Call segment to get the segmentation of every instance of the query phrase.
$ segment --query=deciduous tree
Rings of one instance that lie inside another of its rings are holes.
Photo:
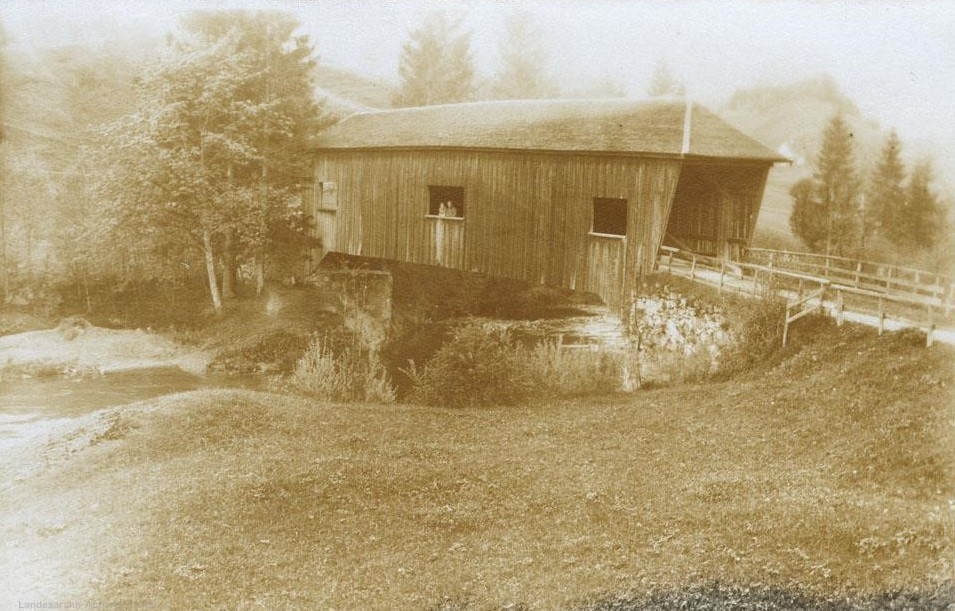
[[[826,235],[826,214],[825,207],[816,196],[816,187],[812,179],[806,178],[794,184],[789,193],[793,200],[793,207],[789,221],[791,230],[795,236],[802,240],[811,251],[819,251],[825,247]]]
[[[195,14],[183,20],[184,30],[163,59],[143,76],[140,87],[140,104],[136,113],[109,127],[98,190],[110,204],[107,217],[112,219],[116,235],[129,244],[149,244],[153,250],[168,250],[169,245],[191,245],[201,256],[214,308],[221,312],[222,302],[217,275],[218,254],[224,249],[241,248],[261,275],[276,227],[288,223],[290,205],[298,196],[307,156],[303,154],[307,135],[319,125],[319,111],[311,99],[312,48],[305,37],[292,37],[298,23],[284,14],[233,11]],[[235,263],[226,256],[225,274],[230,275]]]

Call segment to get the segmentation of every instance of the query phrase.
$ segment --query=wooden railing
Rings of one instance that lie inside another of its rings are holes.
[[[773,266],[729,261],[665,246],[660,249],[657,267],[673,274],[675,259],[683,266],[676,271],[696,281],[701,269],[719,273],[716,285],[721,292],[729,281],[734,279],[738,292],[755,296],[769,292],[782,295],[788,299],[783,343],[787,341],[789,324],[810,312],[823,310],[827,295],[836,298],[831,310],[839,326],[844,322],[846,308],[846,295],[851,295],[857,300],[852,309],[860,313],[874,315],[880,334],[884,332],[886,318],[892,318],[905,326],[925,329],[927,345],[931,346],[939,318],[951,316],[951,302],[942,299],[929,297],[915,292],[887,291],[884,286],[874,290],[860,282],[858,286],[854,284],[845,284],[834,279]],[[925,312],[918,321],[911,321],[911,315]],[[815,307],[805,308],[812,300],[819,300]],[[863,307],[874,303],[876,308],[874,312]],[[896,306],[892,312],[887,307],[891,305]]]
[[[944,307],[948,313],[955,307],[955,283],[951,276],[913,268],[822,254],[755,248],[748,248],[746,252],[748,261],[771,267],[779,267],[801,271],[824,277],[843,285],[877,292],[898,294],[915,298],[927,298]]]

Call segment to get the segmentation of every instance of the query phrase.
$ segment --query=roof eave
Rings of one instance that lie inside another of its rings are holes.
[[[348,152],[397,152],[420,151],[443,151],[540,154],[639,157],[695,161],[756,163],[773,165],[777,163],[792,163],[789,159],[777,156],[769,157],[724,157],[692,154],[640,151],[591,150],[581,149],[540,149],[493,147],[480,147],[433,145],[385,146],[333,146],[313,145],[310,149],[310,153],[333,152],[339,153]]]

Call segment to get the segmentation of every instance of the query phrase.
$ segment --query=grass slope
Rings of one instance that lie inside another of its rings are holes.
[[[33,478],[3,482],[0,536],[11,551],[0,594],[19,597],[85,594],[109,602],[147,600],[161,607],[300,606],[314,608],[571,608],[594,603],[600,608],[651,608],[693,600],[751,602],[751,608],[787,608],[786,601],[830,601],[832,608],[872,608],[872,598],[901,590],[918,604],[945,608],[955,549],[947,500],[953,497],[952,352],[942,346],[927,351],[914,336],[896,333],[878,339],[870,331],[810,321],[798,326],[794,344],[751,375],[717,384],[682,386],[566,403],[468,411],[367,405],[330,405],[248,391],[199,391],[105,412],[93,423],[38,453],[49,466]]]

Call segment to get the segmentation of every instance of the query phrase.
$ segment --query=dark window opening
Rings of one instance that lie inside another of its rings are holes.
[[[464,218],[464,187],[442,186],[429,186],[429,208],[428,215],[433,216],[452,218]]]
[[[594,198],[593,228],[592,233],[625,236],[627,229],[627,199],[603,198]]]

